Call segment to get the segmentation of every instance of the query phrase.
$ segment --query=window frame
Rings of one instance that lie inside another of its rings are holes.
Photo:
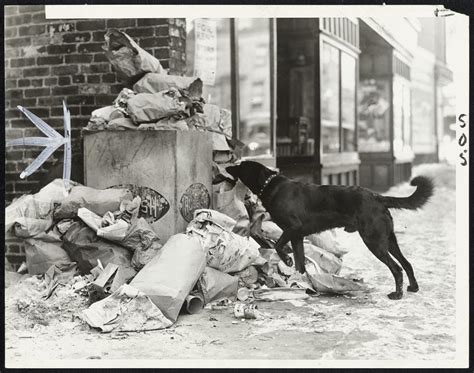
[[[357,105],[359,81],[359,56],[360,50],[354,46],[341,42],[331,35],[321,30],[319,36],[319,52],[320,60],[319,77],[320,85],[319,89],[321,92],[322,78],[322,63],[324,43],[326,43],[338,50],[339,69],[338,74],[339,77],[338,82],[338,99],[339,121],[338,125],[339,131],[339,137],[338,152],[323,152],[323,144],[320,142],[320,155],[331,156],[344,153],[354,153],[358,152],[358,118]],[[342,62],[342,53],[346,53],[351,57],[355,59],[355,77],[354,116],[355,133],[354,134],[354,150],[346,151],[342,150]],[[322,121],[321,112],[320,110],[319,120],[320,131],[322,131]],[[319,101],[319,105],[322,105],[320,94]]]
[[[242,159],[249,160],[255,159],[267,165],[274,167],[276,164],[276,57],[276,18],[269,18],[269,51],[270,97],[270,154],[242,157]],[[235,138],[240,139],[240,90],[239,67],[238,32],[235,18],[230,18],[230,40],[231,46],[230,50],[231,72],[231,99],[232,121],[232,131]]]

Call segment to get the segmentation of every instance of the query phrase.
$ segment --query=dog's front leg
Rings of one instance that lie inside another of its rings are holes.
[[[294,255],[295,263],[295,267],[297,271],[303,274],[305,273],[305,262],[304,245],[302,236],[297,238],[295,238],[291,239],[291,242]]]
[[[282,235],[280,237],[277,241],[274,247],[277,253],[280,258],[286,265],[290,267],[293,266],[293,261],[291,257],[283,251],[283,247],[290,241],[291,237],[291,232],[287,231],[283,231]]]

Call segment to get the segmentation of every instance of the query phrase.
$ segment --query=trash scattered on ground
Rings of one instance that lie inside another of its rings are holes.
[[[242,320],[263,318],[257,309],[258,301],[288,301],[299,305],[313,295],[324,293],[348,294],[366,289],[365,284],[355,276],[341,277],[342,257],[349,250],[340,243],[335,230],[308,236],[304,242],[307,273],[301,274],[283,263],[274,248],[282,233],[258,200],[244,185],[226,172],[225,164],[237,161],[244,144],[233,138],[231,114],[228,110],[206,103],[202,97],[203,84],[200,79],[168,75],[157,59],[146,52],[125,33],[113,29],[106,33],[106,55],[117,74],[133,89],[124,88],[110,105],[92,111],[87,130],[145,130],[212,131],[213,147],[213,178],[212,209],[191,210],[189,218],[193,217],[184,232],[178,232],[163,243],[151,224],[139,214],[146,203],[132,193],[130,184],[103,190],[96,189],[71,182],[72,189],[66,198],[63,193],[64,186],[61,179],[55,180],[33,195],[22,196],[7,207],[5,230],[26,241],[26,261],[18,273],[6,272],[6,284],[10,292],[20,287],[15,304],[24,321],[36,325],[47,325],[58,320],[70,322],[78,314],[87,325],[105,332],[125,332],[164,329],[174,325],[181,311],[193,315],[204,309],[221,313],[227,312]],[[282,249],[291,257],[291,244]]]
[[[257,319],[259,315],[258,310],[257,312],[257,307],[255,304],[237,303],[234,306],[234,315],[236,318],[253,319]]]

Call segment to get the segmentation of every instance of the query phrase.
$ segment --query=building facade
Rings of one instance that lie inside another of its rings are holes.
[[[446,64],[445,26],[443,19],[405,19],[383,20],[347,18],[291,19],[136,19],[46,20],[43,5],[5,6],[5,133],[7,139],[40,135],[30,122],[22,117],[16,106],[23,105],[58,129],[62,128],[62,100],[66,99],[72,118],[73,159],[72,180],[83,182],[81,129],[86,125],[92,111],[110,104],[124,86],[118,81],[103,50],[105,32],[110,28],[117,28],[131,36],[140,46],[158,58],[169,74],[201,77],[205,84],[204,100],[232,111],[233,133],[246,145],[243,156],[280,169],[285,174],[296,179],[323,184],[362,185],[383,192],[396,183],[410,179],[412,163],[439,161],[439,142],[449,133],[450,107],[444,88],[453,78]],[[55,178],[61,177],[62,156],[59,150],[35,173],[23,181],[18,176],[42,149],[9,148],[5,155],[5,198],[7,204],[20,195],[34,193]],[[12,239],[7,242],[9,256],[19,263],[23,254],[21,246]]]

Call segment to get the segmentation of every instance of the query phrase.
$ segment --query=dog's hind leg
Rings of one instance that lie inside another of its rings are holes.
[[[398,262],[400,263],[407,274],[410,283],[408,287],[407,286],[407,291],[412,292],[418,292],[419,288],[417,281],[414,275],[414,272],[412,266],[409,262],[403,255],[399,248],[395,234],[392,232],[389,237],[389,251]]]
[[[401,299],[403,295],[403,274],[402,269],[395,261],[390,255],[387,249],[389,244],[388,239],[381,239],[375,240],[367,239],[361,232],[361,237],[368,248],[375,256],[389,268],[394,278],[396,288],[395,292],[388,294],[388,298],[395,300]]]
[[[299,238],[295,238],[291,240],[292,247],[294,255],[295,261],[295,267],[297,271],[303,274],[305,273],[305,260],[304,249],[303,238],[301,237]]]

